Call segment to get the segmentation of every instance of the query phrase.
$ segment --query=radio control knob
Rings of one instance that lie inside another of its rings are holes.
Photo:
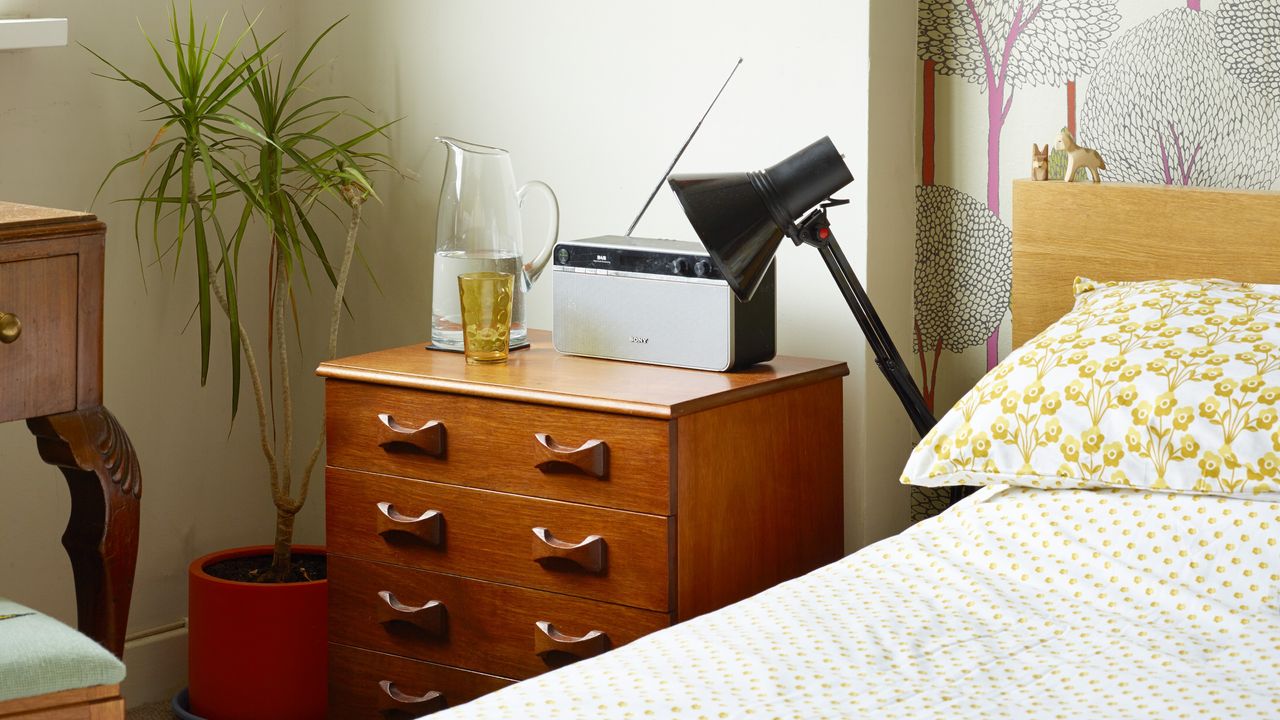
[[[712,270],[711,264],[706,260],[698,260],[694,266],[694,272],[699,277],[705,277],[711,274]]]
[[[672,264],[672,268],[675,274],[680,275],[687,275],[689,272],[689,261],[685,258],[681,257],[675,259]]]

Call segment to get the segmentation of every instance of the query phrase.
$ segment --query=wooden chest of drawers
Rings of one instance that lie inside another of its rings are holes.
[[[461,356],[411,346],[325,363],[328,446],[326,517],[330,587],[330,709],[334,719],[413,717],[462,702],[569,662],[593,656],[676,622],[710,611],[832,561],[842,555],[842,363],[783,357],[740,373],[719,374],[561,356],[550,349],[549,334],[534,331],[532,349],[515,352],[504,366],[466,366]]]

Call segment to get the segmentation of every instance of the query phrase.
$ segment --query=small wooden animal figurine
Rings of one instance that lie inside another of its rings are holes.
[[[1042,151],[1038,145],[1033,144],[1033,154],[1032,179],[1036,181],[1047,181],[1049,177],[1049,145],[1045,145]]]
[[[1092,177],[1094,183],[1100,183],[1100,170],[1106,170],[1106,164],[1101,155],[1095,150],[1077,145],[1071,133],[1067,130],[1063,130],[1060,134],[1056,145],[1057,149],[1066,152],[1068,157],[1065,181],[1074,183],[1076,171],[1083,168],[1088,170]]]

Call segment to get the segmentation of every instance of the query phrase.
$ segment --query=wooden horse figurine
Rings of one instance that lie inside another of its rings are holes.
[[[1049,147],[1046,143],[1042,150],[1038,145],[1033,144],[1033,153],[1032,180],[1039,181],[1047,181],[1049,178]]]
[[[1071,133],[1067,130],[1063,130],[1060,134],[1056,145],[1056,149],[1067,153],[1068,159],[1066,172],[1064,179],[1068,182],[1074,182],[1076,171],[1084,167],[1091,175],[1094,183],[1100,183],[1100,170],[1106,170],[1106,164],[1101,155],[1095,150],[1077,145]]]

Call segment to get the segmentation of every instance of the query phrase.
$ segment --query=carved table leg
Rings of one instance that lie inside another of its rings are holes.
[[[141,472],[131,441],[115,417],[101,405],[72,412],[27,420],[28,427],[36,438],[41,459],[62,469],[71,491],[71,515],[62,540],[73,566],[79,629],[117,655],[122,656],[136,563],[141,489]]]

